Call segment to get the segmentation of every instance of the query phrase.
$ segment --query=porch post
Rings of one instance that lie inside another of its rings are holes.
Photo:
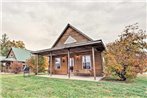
[[[38,61],[39,55],[37,53],[36,60],[36,75],[38,75]]]
[[[68,78],[70,78],[70,49],[68,49]]]
[[[52,76],[52,53],[50,51],[50,76]]]
[[[96,80],[96,75],[95,62],[95,49],[96,48],[92,47],[92,58],[93,68],[94,80]]]
[[[48,74],[49,76],[50,66],[50,54],[48,57]]]

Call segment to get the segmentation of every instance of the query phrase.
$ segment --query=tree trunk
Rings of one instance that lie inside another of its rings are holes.
[[[115,71],[117,75],[121,78],[122,81],[125,81],[127,79],[125,75],[126,75],[126,65],[123,65],[123,70],[120,72],[116,71],[118,70]]]

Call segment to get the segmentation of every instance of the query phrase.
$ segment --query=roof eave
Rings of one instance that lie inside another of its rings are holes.
[[[84,44],[81,45],[79,44],[72,46],[67,46],[60,48],[54,48],[56,49],[53,48],[41,50],[31,52],[34,54],[40,54],[46,52],[56,51],[57,50],[66,49],[78,47],[87,46],[92,46],[97,45],[101,43],[102,47],[100,48],[103,48],[102,51],[106,50],[105,49],[105,47],[102,41],[103,40],[98,40],[94,41],[90,43],[91,42]]]

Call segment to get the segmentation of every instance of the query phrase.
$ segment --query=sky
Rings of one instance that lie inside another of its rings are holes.
[[[26,48],[30,50],[37,50],[49,48],[52,46],[68,23],[75,27],[90,37],[95,40],[102,39],[105,45],[106,44],[115,41],[122,32],[125,26],[136,23],[136,22],[139,23],[140,28],[146,30],[147,26],[147,14],[146,16],[147,8],[147,3],[144,2],[144,0],[140,0],[140,2],[134,2],[131,0],[133,2],[127,2],[127,0],[117,0],[118,2],[115,0],[112,0],[112,2],[108,2],[107,0],[102,1],[86,0],[77,1],[77,0],[73,1],[69,1],[65,0],[62,2],[58,0],[51,1],[45,0],[40,1],[40,0],[4,0],[0,2],[1,9],[0,7],[1,27],[0,25],[1,34],[6,33],[12,41],[13,40],[22,40],[25,44]]]

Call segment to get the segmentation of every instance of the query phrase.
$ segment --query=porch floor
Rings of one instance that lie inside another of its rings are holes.
[[[65,79],[78,80],[92,81],[99,81],[104,77],[96,77],[96,80],[94,80],[94,77],[90,76],[76,76],[72,75],[74,76],[71,75],[69,79],[68,76],[69,75],[51,75],[53,76],[47,75],[38,75],[36,76],[43,77],[54,78]]]

